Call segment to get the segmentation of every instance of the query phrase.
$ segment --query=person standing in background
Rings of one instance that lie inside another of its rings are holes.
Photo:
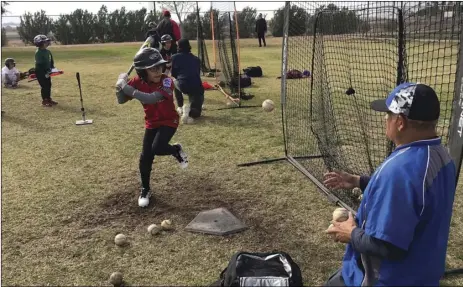
[[[267,24],[265,19],[263,17],[262,19],[262,14],[261,12],[258,16],[258,18],[256,21],[256,28],[255,32],[257,33],[259,43],[259,47],[262,47],[262,42],[260,41],[263,41],[264,47],[266,47],[265,34],[267,31]]]
[[[170,53],[173,55],[177,53],[177,43],[181,38],[181,34],[180,29],[178,25],[175,21],[171,19],[171,15],[169,11],[165,10],[163,13],[164,18],[160,21],[157,27],[158,36],[159,35],[164,35],[169,34],[172,38],[172,42]]]

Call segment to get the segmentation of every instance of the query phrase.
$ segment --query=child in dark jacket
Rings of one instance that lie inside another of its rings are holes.
[[[191,53],[191,47],[189,41],[186,39],[181,39],[178,43],[179,53],[172,56],[172,68],[171,75],[175,78],[176,94],[177,101],[182,98],[180,107],[183,106],[183,98],[182,94],[187,94],[190,102],[190,107],[184,107],[182,121],[186,122],[189,117],[194,118],[198,118],[201,116],[203,101],[204,103],[204,88],[201,79],[201,64],[199,58]]]
[[[188,165],[188,158],[181,145],[179,144],[170,145],[169,143],[178,128],[179,122],[179,116],[176,111],[173,99],[173,91],[174,87],[173,80],[161,72],[166,62],[163,59],[159,51],[153,48],[145,48],[138,52],[135,56],[133,64],[137,73],[135,77],[128,82],[128,74],[121,74],[116,84],[118,103],[122,104],[133,98],[137,99],[142,103],[145,114],[145,132],[142,151],[140,156],[139,165],[142,187],[138,201],[139,207],[145,207],[149,205],[151,195],[150,182],[150,176],[155,155],[161,156],[170,155],[174,157],[179,163],[181,168],[186,168]]]
[[[35,55],[35,73],[38,81],[41,87],[42,105],[46,107],[50,107],[59,103],[52,100],[51,95],[51,79],[50,75],[53,69],[55,68],[53,58],[51,52],[47,49],[51,42],[51,39],[44,35],[37,35],[34,39],[34,43],[37,48]]]

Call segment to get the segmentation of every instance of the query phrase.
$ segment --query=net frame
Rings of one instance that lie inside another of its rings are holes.
[[[203,28],[204,28],[201,19],[199,6],[197,1],[196,3],[196,7],[197,25],[197,33],[198,55],[199,60],[200,58],[201,68],[201,72],[202,70],[203,75],[207,73],[211,72],[211,68],[208,54],[205,42]]]
[[[291,151],[291,140],[288,136],[288,131],[292,128],[288,118],[293,116],[288,108],[288,102],[294,94],[288,94],[288,85],[292,80],[287,80],[283,77],[288,70],[288,53],[291,44],[290,27],[292,25],[290,21],[290,14],[291,2],[287,1],[285,7],[285,20],[283,32],[281,96],[282,120],[285,158],[312,181],[330,200],[350,210],[355,213],[358,206],[358,202],[347,202],[339,197],[338,194],[326,188],[322,183],[322,177],[316,175],[309,170],[306,165],[302,164],[305,161],[324,161],[327,157],[321,152],[318,154],[313,153],[300,155]],[[447,115],[446,120],[450,119],[450,123],[444,123],[443,127],[449,130],[447,143],[444,143],[447,147],[458,168],[457,181],[461,166],[463,150],[463,70],[463,65],[462,61],[463,53],[462,49],[463,37],[460,30],[460,34],[457,55],[457,62],[455,75],[454,88],[452,95],[453,106],[450,112],[452,116]],[[407,20],[408,14],[403,12],[410,8],[404,3],[398,4],[394,2],[390,2],[398,12],[397,17],[398,26],[397,29],[397,44],[396,46],[398,59],[397,64],[397,72],[395,81],[390,83],[393,87],[403,82],[416,80],[409,76],[410,64],[406,61],[411,59],[408,47],[413,39],[408,40],[407,36],[412,36],[413,31],[407,31]],[[385,158],[394,148],[391,142],[388,140],[387,152],[384,155]],[[458,26],[463,28],[462,21],[461,12],[456,12],[461,15],[453,17],[458,20]],[[311,47],[314,51],[316,41],[315,36],[310,43]],[[309,83],[308,86],[313,93],[313,83]],[[307,40],[310,36],[307,32],[304,36]],[[374,2],[363,2],[368,6]],[[314,8],[318,5],[314,2],[311,2]],[[327,170],[329,169],[329,165],[325,163]],[[462,9],[458,8],[453,11],[459,11]],[[295,5],[302,2],[294,2]],[[460,3],[452,5],[462,5]],[[302,50],[298,53],[304,53]],[[312,93],[309,97],[312,99]],[[377,164],[373,166],[376,168]]]
[[[232,5],[232,8],[227,11],[223,11],[221,8],[217,9],[220,13],[218,15],[214,15],[214,2],[211,2],[211,9],[210,13],[214,60],[214,75],[216,83],[216,88],[223,93],[228,100],[236,105],[236,107],[242,107],[242,100],[244,92],[240,84],[241,72],[239,27],[235,2],[218,2]],[[229,27],[228,35],[229,39],[225,37],[222,29],[225,18],[228,18],[227,22]],[[228,40],[230,40],[230,49],[227,49],[227,44],[223,43]],[[228,62],[232,62],[231,67]],[[231,54],[231,60],[229,54]]]

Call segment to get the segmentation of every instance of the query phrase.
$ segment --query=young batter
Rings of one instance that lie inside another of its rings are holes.
[[[149,205],[151,195],[150,182],[150,176],[155,155],[172,155],[179,163],[181,168],[186,168],[188,165],[188,159],[186,154],[183,150],[182,145],[178,144],[170,145],[169,143],[176,131],[179,124],[179,116],[176,112],[173,97],[174,84],[172,79],[162,73],[164,67],[166,62],[162,57],[159,51],[153,48],[146,48],[136,53],[133,64],[138,75],[129,81],[126,73],[120,74],[119,78],[116,84],[118,103],[122,104],[134,98],[139,100],[143,106],[145,114],[145,133],[143,141],[143,146],[139,162],[139,167],[142,187],[138,201],[139,207],[145,207]]]
[[[54,63],[53,58],[51,52],[47,49],[51,42],[51,39],[44,35],[37,35],[34,39],[34,43],[37,48],[35,55],[35,71],[37,79],[41,87],[42,105],[46,107],[50,107],[59,103],[52,100],[51,95],[51,88],[52,84],[50,75],[54,67]]]

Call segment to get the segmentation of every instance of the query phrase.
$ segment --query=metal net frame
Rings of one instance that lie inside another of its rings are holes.
[[[215,76],[217,84],[216,87],[230,99],[234,99],[238,107],[241,106],[241,99],[244,94],[243,90],[240,86],[240,60],[239,37],[239,32],[235,2],[211,2],[211,20],[213,43],[213,48],[215,71]]]
[[[286,158],[297,168],[306,175],[333,201],[353,211],[357,209],[360,202],[359,194],[351,191],[332,191],[322,185],[324,172],[336,169],[356,174],[371,174],[395,147],[385,136],[384,115],[372,111],[369,106],[372,100],[386,96],[397,85],[404,82],[421,82],[435,88],[441,103],[441,116],[438,126],[438,134],[449,149],[456,163],[460,168],[462,147],[461,132],[457,133],[461,108],[459,102],[462,72],[461,49],[461,37],[462,20],[460,2],[448,3],[438,9],[427,6],[422,2],[348,2],[344,8],[329,2],[287,2],[285,9],[282,76],[293,70],[310,70],[310,78],[292,79],[282,78],[282,117]]]
[[[197,31],[198,54],[199,60],[200,58],[201,70],[204,75],[205,74],[211,72],[211,68],[207,50],[205,41],[204,36],[205,36],[204,31],[204,29],[200,14],[200,10],[197,1],[196,3]]]

